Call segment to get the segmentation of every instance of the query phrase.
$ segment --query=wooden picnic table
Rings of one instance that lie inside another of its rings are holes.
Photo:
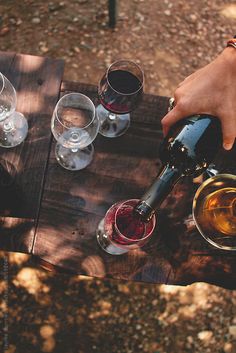
[[[17,110],[25,114],[29,124],[28,138],[19,146],[13,149],[0,149],[0,187],[1,191],[0,214],[0,246],[2,250],[32,254],[42,266],[62,272],[108,278],[157,283],[186,285],[195,282],[202,281],[215,284],[226,288],[236,288],[236,254],[219,250],[212,247],[204,240],[195,227],[192,217],[192,199],[199,185],[190,178],[183,179],[175,188],[163,204],[157,215],[157,226],[151,241],[140,250],[135,250],[120,256],[112,256],[102,251],[97,244],[95,234],[96,228],[106,211],[114,202],[124,199],[140,197],[156,176],[161,167],[158,150],[162,137],[160,121],[168,109],[168,97],[145,94],[142,103],[131,115],[131,125],[126,134],[118,138],[111,139],[98,135],[94,143],[95,151],[93,162],[84,170],[73,172],[63,169],[56,161],[54,155],[55,142],[50,132],[50,121],[54,107],[60,96],[67,92],[81,92],[87,95],[97,104],[97,88],[93,85],[63,81],[63,61],[35,56],[0,52],[0,71],[7,76],[16,88],[18,101]],[[215,163],[221,171],[236,174],[236,148],[229,152],[220,151]]]

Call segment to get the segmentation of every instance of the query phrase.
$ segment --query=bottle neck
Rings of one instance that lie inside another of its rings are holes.
[[[156,209],[158,209],[164,200],[168,195],[171,191],[182,175],[180,171],[174,167],[167,164],[161,171],[151,186],[145,193],[141,199],[139,203],[135,208],[134,212],[140,216],[144,221],[149,221],[152,217]]]

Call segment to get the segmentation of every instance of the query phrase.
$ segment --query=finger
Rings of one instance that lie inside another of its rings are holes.
[[[167,113],[161,121],[162,125],[163,131],[164,136],[166,136],[171,126],[183,118],[183,115],[177,106],[175,106],[171,111]]]
[[[222,125],[223,142],[223,146],[225,150],[231,150],[235,142],[236,136],[236,128],[234,118],[230,119],[228,118],[223,120]]]

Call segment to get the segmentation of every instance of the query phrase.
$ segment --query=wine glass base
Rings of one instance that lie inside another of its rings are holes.
[[[88,166],[91,162],[93,158],[94,150],[94,148],[92,144],[88,145],[86,148],[82,149],[74,149],[74,150],[66,148],[61,145],[57,143],[55,149],[55,155],[58,162],[63,168],[73,171],[75,171],[83,169]]]
[[[27,135],[28,131],[28,123],[26,119],[23,114],[15,111],[16,112],[13,112],[11,116],[4,120],[0,123],[0,146],[6,148],[10,148],[14,147],[18,145],[24,141]]]
[[[112,244],[108,238],[105,233],[104,226],[104,220],[105,219],[101,220],[98,226],[96,233],[97,241],[100,246],[103,250],[109,254],[114,255],[121,255],[127,253],[128,251],[127,249],[123,249],[116,246]]]
[[[117,137],[122,135],[126,132],[130,125],[130,114],[115,114],[111,113],[107,110],[100,104],[96,109],[97,115],[98,116],[100,125],[99,129],[99,133],[104,136],[107,137],[112,138]]]

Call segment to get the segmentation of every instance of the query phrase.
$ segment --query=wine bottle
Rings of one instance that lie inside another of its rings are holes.
[[[212,161],[222,143],[222,135],[220,122],[217,118],[210,115],[202,114],[200,115],[194,115],[180,121],[171,128],[168,134],[164,139],[160,146],[159,154],[163,167],[159,174],[150,187],[145,193],[135,208],[134,212],[144,221],[149,221],[155,212],[181,177],[188,176],[196,177],[203,173],[204,171]]]

